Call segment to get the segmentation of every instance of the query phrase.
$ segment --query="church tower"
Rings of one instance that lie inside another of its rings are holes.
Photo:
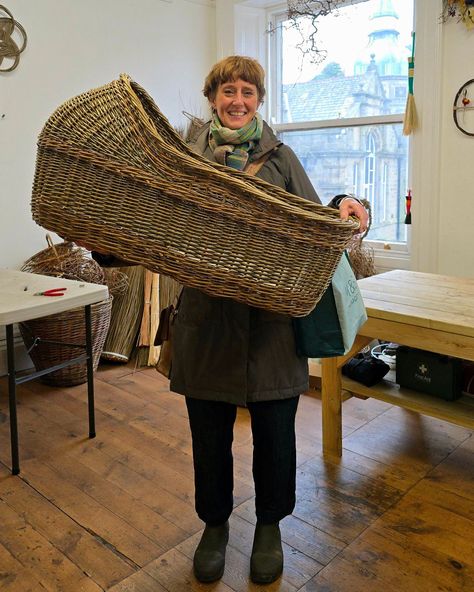
[[[410,51],[409,47],[404,47],[400,38],[399,25],[399,17],[394,8],[392,0],[379,0],[378,6],[375,11],[370,17],[371,26],[369,30],[367,45],[354,65],[354,75],[360,75],[375,67],[382,83],[387,104],[384,111],[392,113],[403,112],[405,106],[407,87],[407,76],[408,70],[407,61]]]

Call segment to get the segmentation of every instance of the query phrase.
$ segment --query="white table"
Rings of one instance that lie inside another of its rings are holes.
[[[91,305],[108,298],[108,290],[107,286],[5,269],[0,269],[0,325],[6,325],[6,331],[11,444],[12,474],[20,473],[16,403],[16,385],[23,383],[72,364],[87,362],[88,402],[89,416],[89,438],[95,437],[94,397],[93,380]],[[81,306],[85,308],[86,344],[77,344],[85,348],[85,353],[71,360],[46,369],[18,377],[15,368],[13,330],[13,324],[70,310]],[[39,296],[34,294],[50,289],[67,287],[63,296]]]

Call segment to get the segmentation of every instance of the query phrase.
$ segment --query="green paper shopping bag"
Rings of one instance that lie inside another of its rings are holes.
[[[368,320],[361,293],[347,255],[343,254],[329,286],[313,311],[307,316],[293,319],[297,354],[303,356],[314,358],[334,357],[344,355],[351,349],[359,329]]]

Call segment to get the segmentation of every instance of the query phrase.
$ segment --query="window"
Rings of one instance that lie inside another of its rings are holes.
[[[370,201],[372,212],[372,228],[367,238],[387,244],[397,243],[401,247],[408,241],[405,220],[405,196],[407,188],[408,140],[402,133],[403,120],[407,91],[407,59],[411,52],[411,32],[413,28],[413,0],[353,0],[333,14],[321,18],[318,23],[318,38],[321,49],[327,52],[326,59],[319,64],[312,63],[297,46],[306,40],[310,24],[300,20],[298,31],[287,19],[286,13],[274,14],[272,43],[270,52],[271,94],[269,113],[272,125],[283,141],[292,147],[301,160],[323,203],[327,203],[336,193],[353,193]]]

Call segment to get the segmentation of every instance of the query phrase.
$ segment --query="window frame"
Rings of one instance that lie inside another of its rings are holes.
[[[281,84],[280,69],[274,65],[282,63],[282,48],[280,42],[281,23],[287,19],[286,6],[281,5],[268,7],[266,13],[270,33],[268,41],[267,54],[267,85],[268,97],[267,110],[268,118],[275,133],[299,131],[309,131],[321,129],[375,125],[403,124],[404,113],[347,118],[278,123],[274,115],[279,112],[278,100],[282,93],[277,90]],[[365,243],[374,250],[375,256],[381,267],[391,268],[395,267],[408,269],[410,265],[411,243],[411,229],[408,225],[406,242],[396,242],[365,239]],[[408,137],[407,178],[411,179],[412,157],[413,159],[411,141]],[[366,0],[347,0],[347,5],[353,4],[358,1],[362,2]],[[416,0],[414,0],[414,13],[416,10]]]

